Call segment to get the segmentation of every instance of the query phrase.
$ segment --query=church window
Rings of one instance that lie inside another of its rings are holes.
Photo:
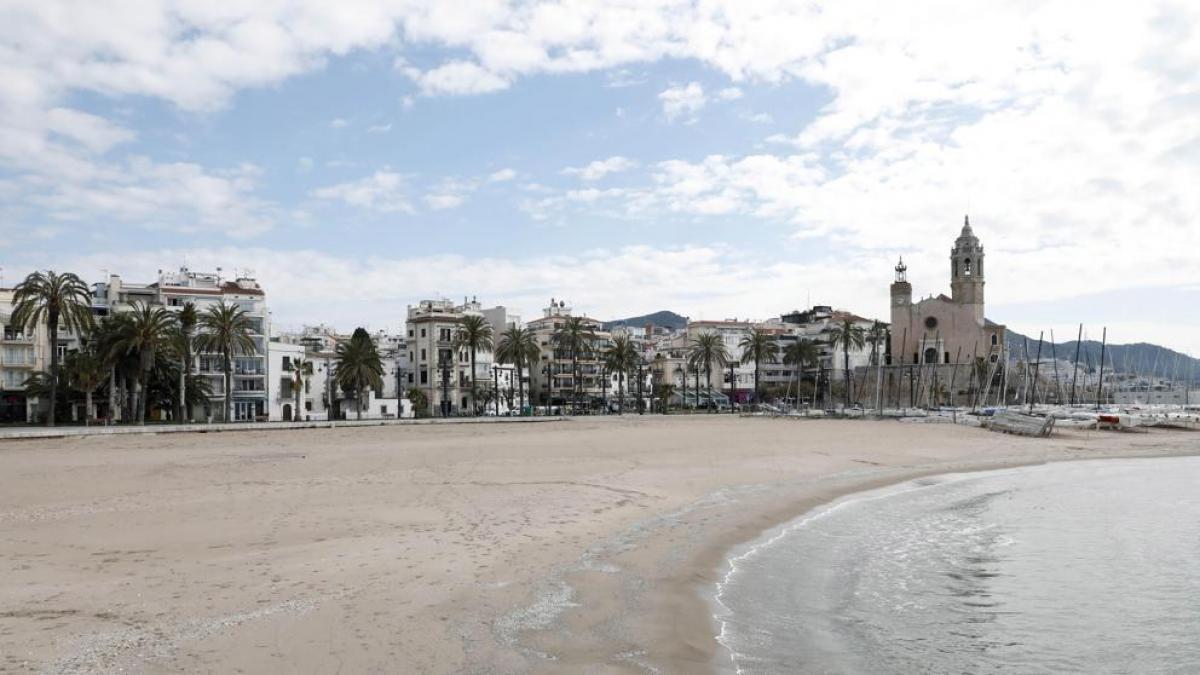
[[[929,364],[933,364],[937,363],[938,357],[938,353],[936,348],[931,347],[925,350],[925,363]]]
[[[972,262],[970,258],[966,258],[964,261],[964,276],[970,277],[972,274]]]
[[[936,329],[938,325],[938,321],[936,317],[930,316],[925,319],[924,324],[927,329],[932,330]]]
[[[998,343],[998,336],[994,334],[991,337],[991,345],[995,347]]]

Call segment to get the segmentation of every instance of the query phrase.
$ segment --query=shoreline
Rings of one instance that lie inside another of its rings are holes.
[[[1152,436],[1069,430],[1049,439],[1010,439],[1023,446],[1021,452],[984,459],[954,459],[910,466],[838,472],[796,482],[742,486],[744,494],[724,505],[728,522],[712,525],[713,513],[700,518],[709,531],[699,536],[704,540],[682,562],[683,572],[643,585],[651,599],[636,603],[646,614],[632,622],[644,636],[619,654],[638,657],[625,659],[628,672],[699,672],[725,675],[737,672],[728,649],[719,641],[721,622],[716,614],[718,585],[730,569],[730,558],[754,542],[823,507],[857,494],[880,490],[931,476],[985,472],[1062,462],[1188,456],[1200,456],[1200,436],[1190,440],[1188,432],[1156,431]],[[605,626],[633,608],[627,606],[609,612],[584,609],[597,592],[577,582],[571,606],[564,609],[558,627],[540,631],[530,642],[563,650],[537,672],[556,672],[582,655],[600,656],[592,650],[578,650],[549,636],[564,626],[576,637],[580,626]],[[644,570],[665,559],[679,558],[677,551],[651,549],[641,551],[652,562]],[[684,513],[693,513],[711,508],[712,494],[683,509]],[[887,424],[896,422],[831,420],[832,424]],[[587,577],[577,570],[564,572],[562,578],[582,579]],[[986,440],[1001,436],[974,428]],[[1098,447],[1076,445],[1081,441]],[[733,512],[734,504],[745,509]]]
[[[0,461],[0,537],[11,543],[1,554],[0,670],[23,672],[133,671],[140,672],[336,672],[728,672],[709,600],[730,552],[771,529],[842,496],[931,474],[991,469],[1065,459],[1200,453],[1200,436],[1166,430],[1134,435],[1068,431],[1049,439],[1024,439],[961,426],[844,420],[799,420],[721,416],[651,417],[622,416],[560,424],[404,425],[307,430],[303,433],[145,434],[30,440],[2,448]]]

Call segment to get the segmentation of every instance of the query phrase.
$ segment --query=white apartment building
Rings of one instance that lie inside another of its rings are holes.
[[[492,370],[493,359],[491,350],[482,349],[475,352],[475,376],[479,401],[472,401],[470,397],[472,376],[470,351],[457,345],[457,338],[462,318],[468,315],[484,316],[484,310],[476,299],[464,299],[464,304],[458,305],[447,299],[421,301],[417,306],[409,306],[407,312],[406,337],[408,355],[405,375],[409,387],[418,389],[424,394],[429,404],[428,414],[435,416],[447,416],[470,413],[476,408],[482,409],[484,397],[482,390],[491,388],[494,377]]]
[[[13,308],[13,289],[0,289],[0,423],[22,423],[32,421],[39,402],[26,396],[24,381],[36,372],[48,369],[48,332],[43,324],[26,333],[10,324]]]
[[[135,302],[162,306],[177,312],[190,302],[201,315],[210,307],[222,301],[238,306],[246,313],[252,324],[251,335],[255,348],[253,353],[235,356],[232,375],[233,421],[265,420],[269,417],[268,393],[268,337],[270,330],[270,316],[265,299],[265,293],[253,277],[242,275],[231,281],[223,279],[219,273],[199,273],[182,266],[178,272],[160,272],[157,282],[146,284],[126,283],[119,275],[110,275],[107,281],[93,285],[93,303],[97,314],[101,316],[129,310]],[[208,378],[212,391],[208,405],[189,405],[188,417],[195,420],[222,420],[225,414],[223,362],[218,353],[197,353],[193,366],[198,373]]]
[[[611,380],[607,378],[603,362],[603,353],[611,339],[610,333],[604,331],[600,321],[581,315],[575,315],[565,301],[559,301],[552,298],[548,307],[543,310],[543,316],[528,323],[527,328],[533,331],[541,351],[540,362],[529,367],[534,393],[533,401],[535,405],[563,406],[571,404],[575,398],[576,376],[579,381],[580,405],[589,409],[601,406]],[[595,335],[586,349],[577,355],[578,373],[574,375],[571,350],[558,348],[553,336],[564,324],[566,319],[576,316],[583,319]]]

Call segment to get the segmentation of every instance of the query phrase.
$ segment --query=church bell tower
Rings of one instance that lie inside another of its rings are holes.
[[[964,225],[951,253],[952,273],[951,284],[953,301],[959,304],[976,306],[978,318],[982,322],[984,302],[985,269],[984,264],[984,250],[978,238],[974,235],[968,217],[964,217]]]

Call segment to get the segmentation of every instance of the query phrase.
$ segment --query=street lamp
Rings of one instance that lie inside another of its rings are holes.
[[[639,353],[637,357],[638,387],[638,414],[640,415],[644,414],[643,396],[644,378],[643,370],[645,361],[643,355]]]

